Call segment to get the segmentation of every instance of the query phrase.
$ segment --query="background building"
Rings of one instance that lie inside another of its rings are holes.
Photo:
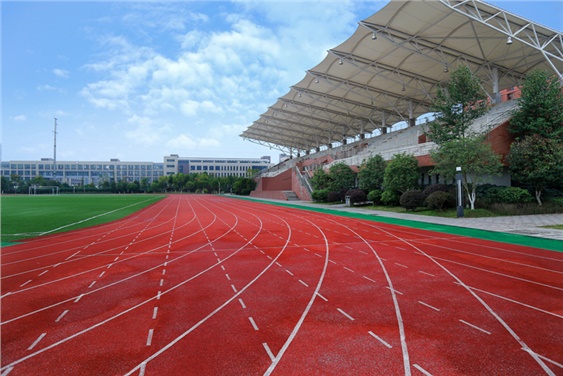
[[[121,161],[115,158],[108,161],[58,161],[54,162],[52,158],[44,158],[39,161],[1,161],[1,175],[8,178],[15,174],[25,181],[41,176],[45,178],[74,186],[80,186],[90,184],[98,185],[106,181],[113,182],[125,181],[129,182],[140,181],[146,178],[149,184],[164,176],[180,173],[188,174],[206,172],[211,175],[219,177],[234,176],[245,176],[249,170],[256,170],[261,171],[271,167],[270,157],[254,158],[184,158],[172,153],[172,155],[164,157],[164,163]]]

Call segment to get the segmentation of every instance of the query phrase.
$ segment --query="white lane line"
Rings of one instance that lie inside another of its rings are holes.
[[[145,376],[145,374],[146,362],[142,362],[140,366],[140,369],[139,376]]]
[[[221,264],[221,268],[224,272],[225,271],[225,267],[222,265]]]
[[[96,282],[97,281],[93,281],[89,286],[88,288],[92,288]]]
[[[332,262],[331,263],[335,264],[337,263],[329,259],[328,262]]]
[[[238,300],[240,303],[243,309],[246,309],[246,306],[241,298],[238,299]]]
[[[375,334],[371,331],[368,331],[369,334],[380,342],[385,346],[389,348],[392,348],[392,346],[384,340]]]
[[[83,294],[82,294],[76,298],[74,302],[75,303],[76,303],[85,295]]]
[[[304,285],[304,286],[309,287],[309,285],[300,279],[299,278],[299,282]]]
[[[168,262],[166,260],[163,265],[163,267],[167,267]]]
[[[399,290],[392,289],[388,286],[385,287],[392,291],[400,295],[403,295],[403,293],[398,291]]]
[[[364,276],[362,277],[368,280],[375,283],[376,281],[366,276]]]
[[[354,321],[354,318],[352,317],[341,309],[339,308],[337,308],[338,311],[346,317],[352,321]]]
[[[285,271],[292,276],[294,276],[294,274],[288,270],[286,269]]]
[[[433,376],[433,375],[425,370],[417,364],[413,364],[413,367],[420,371],[422,373],[426,376]]]
[[[417,301],[421,304],[434,310],[439,312],[441,310],[429,304],[425,303],[421,301]]]
[[[395,265],[405,268],[408,268],[408,266],[398,263],[395,263]]]
[[[363,251],[358,251],[361,253],[366,255],[370,255],[368,253]]]
[[[69,311],[70,310],[66,310],[64,311],[63,311],[55,321],[55,322],[59,322]]]
[[[422,271],[420,271],[418,272],[429,276],[435,277],[435,275],[433,274]]]
[[[270,255],[266,255],[266,257],[270,259],[271,261],[272,259],[272,257]]]
[[[531,353],[530,352],[542,359],[551,363],[563,369],[563,364],[557,362],[551,359],[541,355],[528,349],[523,348],[521,349],[529,353]]]
[[[20,287],[23,287],[32,282],[32,280],[28,280],[28,281],[20,285]]]
[[[490,335],[491,333],[479,327],[465,321],[461,319],[459,321],[469,326],[482,332]]]
[[[164,281],[164,279],[160,279],[160,285],[162,288]]]
[[[166,269],[163,269],[162,271],[162,275],[165,275],[166,273]]]
[[[232,283],[231,286],[234,292],[237,293],[238,292],[236,288]]]
[[[45,337],[46,333],[42,333],[31,345],[27,350],[31,350]]]
[[[110,264],[107,266],[107,270],[108,269],[114,264]]]
[[[343,268],[353,273],[355,273],[355,271],[346,267]]]
[[[313,254],[321,258],[324,256],[319,255],[321,254],[315,253]]]
[[[65,260],[65,261],[68,260],[73,257],[79,253],[81,252],[79,251],[76,252],[72,255],[67,257]]]
[[[150,346],[151,345],[154,331],[154,329],[149,329],[148,334],[147,340],[146,342],[146,346]]]
[[[58,263],[54,265],[53,268],[57,267],[62,264],[60,263]]]
[[[229,275],[230,274],[225,274],[226,278],[230,281],[231,279]]]
[[[14,367],[8,367],[5,371],[0,374],[0,376],[6,376],[12,371]]]
[[[154,307],[153,312],[152,319],[156,319],[158,310],[158,307]]]
[[[353,248],[349,246],[345,246],[345,248],[352,250],[353,250]]]
[[[277,266],[282,267],[282,266],[279,262],[275,262],[275,263]]]
[[[156,299],[159,300],[160,300],[161,295],[161,291],[159,291],[158,290]]]
[[[328,302],[328,299],[319,293],[317,293],[317,297],[318,296],[326,302]]]
[[[250,322],[251,322],[251,324],[256,332],[257,331],[259,330],[259,329],[254,320],[252,317],[248,317]]]
[[[119,261],[119,256],[115,258],[114,261],[115,263],[118,259]]]
[[[263,343],[263,346],[265,349],[272,362],[276,359],[274,355],[270,349],[267,343]]]
[[[105,271],[104,271],[97,277],[100,278],[105,274]]]
[[[44,271],[37,276],[41,276],[48,272],[50,270],[46,270]]]

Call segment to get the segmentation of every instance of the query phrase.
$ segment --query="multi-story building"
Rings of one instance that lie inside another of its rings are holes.
[[[114,159],[108,161],[55,161],[51,158],[44,158],[39,161],[19,160],[1,161],[1,175],[9,178],[13,175],[17,175],[24,180],[28,181],[38,176],[76,186],[91,184],[98,185],[105,181],[126,182],[139,181],[146,178],[149,184],[163,176],[179,173],[201,173],[206,172],[211,175],[219,177],[232,176],[246,176],[247,172],[251,170],[263,171],[271,166],[269,157],[255,158],[184,158],[174,154],[164,157],[164,163],[142,162],[127,162]]]

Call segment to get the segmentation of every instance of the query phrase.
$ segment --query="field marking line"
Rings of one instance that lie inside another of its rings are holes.
[[[184,332],[147,358],[142,362],[147,363],[166,351],[203,324],[235,299],[236,299],[260,278],[261,278],[274,263],[281,256],[288,246],[291,236],[291,229],[286,221],[286,224],[290,231],[285,244],[280,252],[273,261],[252,280],[238,292],[203,318],[189,329]],[[263,225],[260,219],[260,227],[254,237],[249,242],[242,246],[239,250],[244,249],[252,241],[257,237],[261,230]],[[139,364],[124,375],[126,376],[133,374],[141,366]],[[216,266],[214,265],[199,273],[198,275],[200,275]],[[179,287],[179,286],[196,277],[196,275],[173,288]],[[225,260],[233,256],[233,254],[225,258]],[[173,290],[172,288],[167,291]]]
[[[434,310],[440,312],[440,309],[437,308],[431,305],[421,301],[418,301],[418,303]]]
[[[525,282],[557,290],[563,291],[563,288],[558,287],[522,278],[498,272],[490,271],[492,270],[485,269],[454,261],[438,257],[426,255],[433,259],[439,260],[458,265],[492,274],[498,275],[512,279],[514,279]]]
[[[13,367],[9,367],[5,369],[4,372],[1,373],[0,376],[6,376],[15,368]]]
[[[299,278],[299,282],[304,285],[304,286],[309,287],[309,285],[300,279]]]
[[[376,281],[366,276],[363,276],[363,278],[370,281],[374,283],[376,283]]]
[[[422,253],[426,257],[454,279],[488,311],[509,333],[532,357],[544,371],[548,376],[556,376],[547,366],[514,331],[492,308],[455,274],[436,260],[438,258],[429,255],[413,244],[408,241],[381,228],[374,225],[370,226],[380,230],[415,249]]]
[[[28,281],[20,285],[19,287],[23,287],[32,282],[32,280],[28,280]]]
[[[285,271],[292,276],[294,276],[294,274],[290,271],[286,269]]]
[[[276,358],[275,357],[268,345],[269,344],[265,343],[266,342],[262,343],[262,344],[265,350],[270,358],[271,361],[274,362]]]
[[[42,333],[27,349],[27,350],[31,350],[45,337],[47,333]]]
[[[48,269],[44,271],[37,276],[41,276],[47,273],[49,270]]]
[[[408,266],[398,263],[395,263],[395,265],[405,268],[408,268]]]
[[[474,287],[468,286],[470,289],[484,293],[513,303],[516,304],[547,314],[551,315],[558,318],[563,319],[563,315],[561,315],[548,311],[544,310],[540,308],[529,305],[525,303],[514,300],[503,296],[479,289]],[[455,283],[459,285],[457,282]]]
[[[154,329],[149,329],[146,343],[146,346],[150,346],[151,345],[154,332]]]
[[[316,294],[320,297],[320,298],[326,302],[328,302],[328,299],[319,293]]]
[[[343,315],[349,319],[349,320],[354,321],[355,319],[347,313],[341,309],[339,308],[337,308],[337,312],[338,311]]]
[[[345,269],[353,273],[355,273],[355,271],[349,268],[345,267],[342,267]]]
[[[431,244],[421,241],[416,242],[433,247],[445,249],[454,252],[466,254],[478,257],[507,263],[529,268],[537,269],[540,270],[559,274],[563,274],[563,271],[560,271],[523,263],[515,261],[508,260],[496,257],[488,256],[478,253],[471,252],[463,250],[450,247],[443,246]]]
[[[390,350],[392,347],[392,346],[384,340],[375,334],[371,331],[368,331],[369,334],[380,342],[385,346],[389,348]]]
[[[156,307],[154,307],[153,312],[152,319],[156,319],[158,310],[158,306]]]
[[[154,198],[152,198],[136,203],[132,204],[119,208],[103,213],[96,215],[92,217],[88,218],[72,223],[44,232],[41,232],[40,235],[41,236],[72,226],[86,222],[103,216],[111,214],[118,211],[144,203],[148,201],[154,200]]]
[[[240,297],[238,300],[241,305],[243,309],[246,309],[247,308],[242,299]]]
[[[422,274],[429,275],[427,276],[435,277],[435,275],[424,271],[419,270],[418,272]]]
[[[55,322],[59,322],[69,311],[68,309],[64,311],[63,311],[55,321]]]
[[[253,318],[249,316],[248,318],[255,331],[258,331],[259,329]]]
[[[482,332],[490,335],[492,333],[475,325],[461,319],[459,321],[473,328]]]
[[[232,283],[231,286],[234,292],[237,293],[238,292],[236,288]]]
[[[557,362],[540,354],[536,353],[535,353],[536,355],[544,360],[545,360],[557,366],[558,367],[563,369],[563,364]],[[528,352],[532,350],[527,350],[523,348],[521,349]]]
[[[420,371],[422,373],[426,376],[433,376],[433,375],[425,370],[417,364],[413,364],[413,367]]]
[[[81,252],[80,250],[71,255],[66,258],[65,261],[70,259],[76,255]]]

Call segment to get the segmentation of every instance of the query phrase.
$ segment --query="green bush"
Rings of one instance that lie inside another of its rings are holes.
[[[455,198],[450,193],[442,191],[435,191],[426,198],[425,203],[428,208],[443,211],[443,209],[455,206]]]
[[[440,184],[432,184],[426,187],[423,192],[424,197],[427,198],[433,193],[436,192],[448,192],[449,188],[446,184]]]
[[[485,194],[486,200],[490,203],[498,203],[517,204],[521,204],[530,202],[534,199],[529,192],[525,189],[520,188],[516,187],[502,187],[492,187],[487,190]]]
[[[319,189],[321,190],[316,190],[312,192],[312,198],[314,201],[321,202],[326,202],[327,200],[328,195],[330,191],[329,189]]]
[[[372,201],[374,205],[380,205],[381,203],[382,191],[377,189],[375,190],[370,191],[367,196],[368,201]]]
[[[382,193],[381,197],[381,201],[384,205],[389,206],[398,206],[400,197],[397,193],[391,190],[386,190]]]
[[[424,197],[423,193],[419,190],[408,190],[401,195],[399,201],[401,206],[405,208],[406,210],[410,210],[414,211],[416,208],[424,205]]]
[[[367,201],[367,197],[365,192],[361,189],[353,189],[346,192],[346,196],[350,196],[350,202],[351,204],[363,202]]]
[[[327,202],[335,202],[342,201],[341,198],[341,194],[338,192],[334,191],[330,191],[327,196]]]

